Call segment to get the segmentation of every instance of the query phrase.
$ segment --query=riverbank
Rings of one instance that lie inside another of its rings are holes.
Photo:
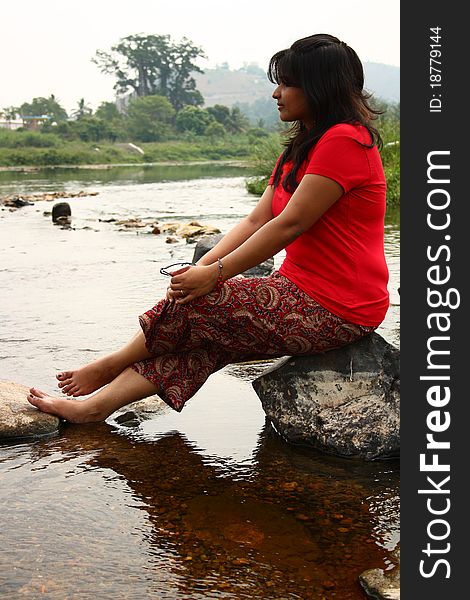
[[[3,134],[0,138],[0,167],[42,167],[63,166],[153,164],[173,162],[235,160],[247,160],[251,154],[252,138],[247,135],[239,135],[223,136],[216,139],[203,137],[191,140],[185,139],[158,142],[133,144],[129,142],[96,142],[70,141],[51,134],[38,134],[20,138],[18,133],[15,137]]]

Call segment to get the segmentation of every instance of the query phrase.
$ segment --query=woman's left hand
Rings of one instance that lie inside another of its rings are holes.
[[[196,298],[210,293],[215,287],[217,283],[219,271],[217,263],[206,266],[196,266],[186,267],[172,273],[171,283],[167,291],[167,299],[178,304],[184,304]]]

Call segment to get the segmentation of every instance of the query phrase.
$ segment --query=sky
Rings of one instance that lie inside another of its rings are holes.
[[[174,42],[179,42],[184,36],[204,50],[208,59],[201,59],[198,64],[203,70],[227,62],[232,69],[240,68],[246,63],[256,63],[265,70],[270,58],[276,51],[288,47],[297,39],[316,33],[329,33],[337,36],[355,49],[361,60],[400,66],[399,0],[224,0],[24,0],[20,3],[2,3],[0,14],[0,109],[10,106],[17,106],[38,96],[54,95],[70,113],[82,97],[94,110],[100,102],[114,100],[114,77],[102,74],[91,60],[98,49],[107,51],[122,38],[134,34],[169,34]]]

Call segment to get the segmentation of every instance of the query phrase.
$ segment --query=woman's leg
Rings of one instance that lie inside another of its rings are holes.
[[[140,330],[128,343],[119,350],[96,360],[76,370],[62,372],[57,375],[57,379],[60,381],[59,386],[64,394],[75,397],[89,394],[93,392],[114,380],[127,367],[134,363],[147,358],[151,356],[146,348],[144,334]]]
[[[156,394],[157,388],[146,379],[131,368],[125,368],[110,384],[85,400],[76,400],[52,397],[35,388],[30,388],[30,393],[27,397],[28,401],[42,411],[63,418],[72,423],[81,423],[102,421],[115,411],[125,405]]]

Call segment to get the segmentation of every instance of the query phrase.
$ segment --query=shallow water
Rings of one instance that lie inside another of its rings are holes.
[[[398,461],[370,463],[333,458],[283,443],[269,427],[250,381],[267,365],[232,365],[213,376],[179,415],[165,407],[152,418],[132,427],[117,424],[112,418],[102,424],[64,426],[58,436],[33,442],[24,441],[0,446],[1,511],[0,590],[4,598],[182,598],[298,598],[356,600],[366,598],[356,579],[365,568],[390,566],[389,553],[398,540]],[[56,393],[54,375],[59,369],[80,365],[124,343],[137,328],[137,316],[161,297],[168,282],[158,269],[174,261],[191,260],[194,246],[182,241],[167,245],[165,235],[153,235],[145,230],[122,230],[107,219],[137,217],[161,222],[199,220],[225,231],[247,213],[257,201],[244,190],[244,171],[206,165],[197,172],[177,167],[40,173],[0,174],[0,195],[65,189],[99,191],[99,196],[66,200],[72,206],[72,229],[54,226],[48,214],[54,203],[41,201],[13,212],[0,211],[0,288],[2,292],[0,327],[0,377]],[[386,251],[391,274],[392,306],[379,332],[392,343],[399,344],[398,293],[399,232],[396,223],[387,224]]]

